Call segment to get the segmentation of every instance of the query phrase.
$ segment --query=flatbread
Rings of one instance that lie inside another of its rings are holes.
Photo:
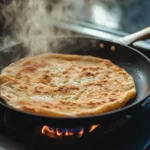
[[[61,117],[68,116],[72,117],[79,116],[84,116],[103,113],[117,109],[122,107],[136,95],[136,89],[135,85],[134,80],[125,70],[114,64],[110,60],[89,56],[74,55],[68,54],[47,53],[36,56],[23,58],[16,62],[11,64],[7,67],[3,69],[2,73],[0,76],[0,86],[1,93],[0,97],[11,107],[26,112],[46,116],[57,116]]]

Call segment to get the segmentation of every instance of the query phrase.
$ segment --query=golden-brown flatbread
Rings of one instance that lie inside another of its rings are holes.
[[[48,53],[32,57],[27,57],[20,60],[16,62],[11,64],[2,71],[0,78],[0,82],[1,98],[10,106],[16,109],[21,110],[25,112],[47,116],[61,116],[59,117],[68,116],[74,117],[77,116],[83,116],[103,113],[106,112],[117,109],[123,106],[130,100],[135,97],[136,93],[136,89],[134,81],[132,77],[123,69],[114,64],[109,60],[90,56],[86,56],[61,54],[52,54]]]

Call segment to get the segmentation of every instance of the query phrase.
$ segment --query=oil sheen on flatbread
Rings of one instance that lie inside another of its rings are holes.
[[[0,76],[0,83],[1,97],[9,106],[22,111],[30,113],[35,114],[46,116],[57,116],[61,117],[66,116],[73,117],[80,116],[84,116],[103,113],[117,109],[123,106],[130,100],[135,97],[136,93],[135,83],[131,75],[130,75],[123,69],[114,64],[110,60],[89,56],[85,56],[66,54],[59,54],[55,53],[53,54],[47,53],[36,56],[24,58],[16,62],[11,64],[7,67],[3,69],[2,73]]]

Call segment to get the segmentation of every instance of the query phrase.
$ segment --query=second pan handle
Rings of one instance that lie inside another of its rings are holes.
[[[150,39],[150,27],[146,27],[148,28],[143,29],[132,34],[130,34],[117,40],[116,41],[116,42],[126,45],[130,45],[135,42],[141,40],[143,40]]]

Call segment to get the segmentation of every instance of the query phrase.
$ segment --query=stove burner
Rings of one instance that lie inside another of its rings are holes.
[[[82,137],[85,133],[86,132],[85,128],[55,128],[48,126],[44,125],[41,129],[41,132],[42,134],[47,136],[51,138],[60,139],[69,138],[71,137],[76,138],[78,139]],[[90,132],[91,132],[96,129],[99,125],[93,125],[86,131]]]

